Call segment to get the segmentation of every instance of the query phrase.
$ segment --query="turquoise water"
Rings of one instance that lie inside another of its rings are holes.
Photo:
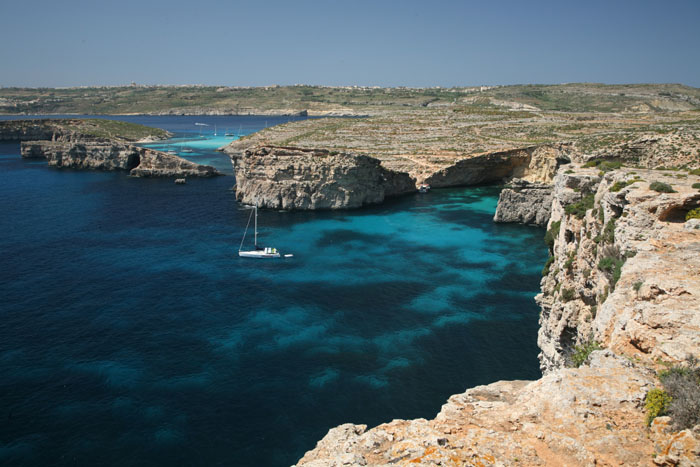
[[[215,150],[239,139],[238,135],[227,137],[222,134],[204,136],[194,132],[184,132],[175,135],[170,139],[156,143],[142,144],[142,146],[162,151],[170,151],[179,156],[198,163],[212,166],[216,168],[221,172],[225,174],[233,175],[232,165],[229,157],[222,153]]]
[[[455,188],[408,196],[362,210],[341,212],[260,212],[260,243],[294,255],[293,259],[247,260],[236,255],[250,211],[235,202],[232,177],[198,180],[177,187],[171,180],[131,179],[123,174],[49,169],[44,162],[20,160],[16,144],[0,144],[0,210],[1,293],[4,299],[0,314],[0,386],[3,422],[0,426],[0,463],[16,465],[291,465],[333,426],[348,422],[375,425],[396,418],[433,417],[451,394],[500,379],[538,378],[536,339],[538,310],[533,301],[547,254],[540,229],[492,223],[499,187]]]

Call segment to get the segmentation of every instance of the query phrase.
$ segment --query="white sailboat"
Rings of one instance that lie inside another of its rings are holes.
[[[249,217],[245,232],[239,248],[239,257],[258,258],[280,258],[281,255],[276,248],[266,247],[258,247],[257,240],[258,233],[257,228],[257,203]],[[255,237],[254,238],[254,243],[255,249],[246,251],[242,250],[243,246],[252,215],[255,217],[254,226]],[[293,255],[285,255],[285,257],[290,257]]]

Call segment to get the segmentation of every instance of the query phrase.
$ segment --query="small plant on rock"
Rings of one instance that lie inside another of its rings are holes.
[[[666,183],[655,181],[657,182],[652,182],[649,187],[651,190],[656,191],[660,193],[673,193],[677,192],[672,188],[672,186]]]
[[[555,238],[558,236],[560,229],[561,221],[553,221],[550,228],[545,234],[544,241],[551,251],[553,251]]]
[[[685,219],[687,221],[691,219],[700,219],[700,207],[691,210],[686,214]]]
[[[618,181],[613,184],[610,188],[609,191],[614,192],[618,192],[622,190],[624,188],[635,183],[636,183],[636,179],[631,181]]]
[[[654,388],[647,393],[645,400],[645,408],[647,412],[646,422],[649,427],[655,418],[666,414],[672,399],[668,393],[662,389]]]
[[[575,346],[572,354],[571,355],[571,360],[572,366],[577,367],[577,368],[587,361],[591,353],[596,350],[600,350],[602,348],[598,342],[590,338],[588,341],[579,346]]]
[[[591,193],[586,195],[579,201],[566,206],[564,211],[568,214],[573,215],[579,219],[583,219],[587,211],[588,210],[593,208],[594,204],[594,194]]]
[[[572,288],[562,288],[561,291],[561,297],[564,302],[568,302],[574,299],[575,297],[575,290]]]
[[[667,370],[660,372],[659,377],[666,391],[670,397],[670,404],[666,407],[668,414],[672,419],[674,427],[679,430],[690,428],[700,423],[700,366],[697,359],[691,356],[686,361],[685,365],[674,366]]]

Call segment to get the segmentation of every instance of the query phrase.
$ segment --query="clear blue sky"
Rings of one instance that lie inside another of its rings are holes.
[[[489,84],[585,82],[625,83],[652,82],[679,82],[700,88],[700,0],[614,0],[546,1],[528,0],[440,1],[307,1],[303,0],[271,1],[148,1],[0,0],[0,86],[50,86],[139,84],[186,84],[255,85],[303,83],[332,85],[449,86]]]

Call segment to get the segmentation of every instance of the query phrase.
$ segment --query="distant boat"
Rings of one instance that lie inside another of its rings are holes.
[[[193,151],[192,149],[183,147],[184,143],[184,140],[185,136],[183,136],[183,141],[181,141],[180,146],[180,152],[183,153],[192,153]]]
[[[257,204],[256,204],[249,217],[245,232],[238,251],[239,257],[257,258],[261,259],[268,258],[279,258],[282,256],[276,248],[267,247],[263,248],[258,246],[257,241],[258,232],[257,229]],[[250,222],[251,219],[254,215],[254,230],[255,234],[254,239],[254,250],[243,251],[242,249]],[[284,255],[285,258],[293,256],[291,255]]]
[[[226,133],[225,131],[225,136],[228,137],[235,137],[235,133],[230,132],[227,127]]]
[[[422,193],[427,193],[430,189],[431,188],[429,184],[421,184],[418,189],[419,192]]]
[[[202,132],[202,127],[206,126],[210,126],[208,124],[204,123],[195,122],[194,126],[199,126],[200,128],[199,136],[202,137],[203,137]]]

